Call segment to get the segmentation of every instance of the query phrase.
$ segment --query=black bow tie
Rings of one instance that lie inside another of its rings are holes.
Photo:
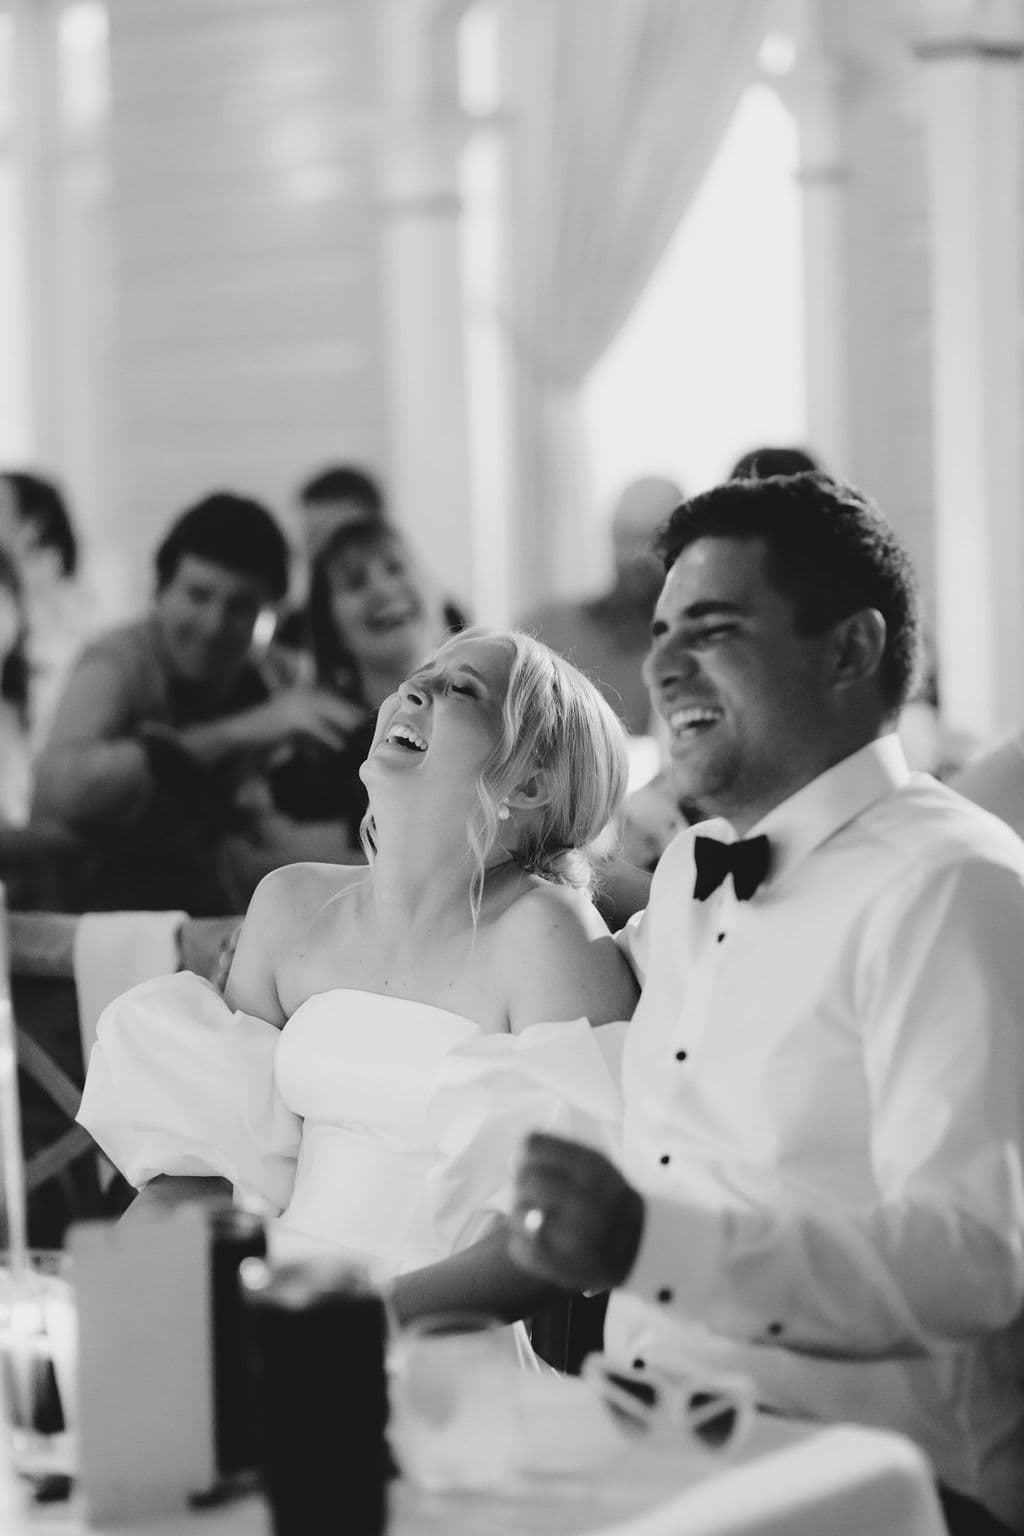
[[[749,900],[767,875],[770,861],[770,848],[768,836],[762,834],[753,838],[727,843],[701,835],[695,836],[694,849],[696,876],[693,895],[696,900],[706,900],[723,882],[728,874],[732,874],[735,892],[739,900]]]

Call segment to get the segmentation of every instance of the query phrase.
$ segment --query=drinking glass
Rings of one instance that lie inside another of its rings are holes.
[[[4,1408],[11,1435],[11,1460],[16,1471],[33,1478],[70,1475],[74,1469],[73,1436],[76,1389],[76,1316],[65,1254],[52,1250],[28,1250],[24,1264],[12,1270],[6,1253],[0,1253],[0,1389],[4,1394]]]
[[[463,1311],[421,1317],[400,1330],[390,1346],[388,1363],[390,1410],[388,1440],[403,1475],[426,1489],[459,1488],[499,1489],[517,1480],[519,1406],[509,1381],[518,1372],[509,1329],[488,1316]]]

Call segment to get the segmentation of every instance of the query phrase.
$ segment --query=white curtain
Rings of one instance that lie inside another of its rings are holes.
[[[505,0],[501,14],[508,128],[508,339],[516,377],[517,479],[513,541],[520,551],[518,579],[524,593],[578,589],[588,572],[577,555],[586,526],[586,482],[580,399],[581,383],[626,320],[693,196],[750,76],[775,0]]]

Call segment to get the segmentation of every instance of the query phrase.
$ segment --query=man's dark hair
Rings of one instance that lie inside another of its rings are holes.
[[[303,506],[343,501],[357,504],[367,519],[383,520],[384,514],[384,497],[379,483],[368,473],[354,466],[340,465],[326,468],[303,484],[299,492],[299,498]]]
[[[793,446],[774,446],[766,445],[749,451],[741,456],[730,471],[729,480],[748,479],[762,479],[778,476],[786,476],[821,470],[821,466],[815,458],[804,449]]]
[[[685,502],[675,510],[655,545],[667,572],[685,548],[701,538],[761,539],[767,548],[766,569],[773,587],[793,601],[796,632],[806,635],[819,634],[860,609],[877,608],[886,622],[886,641],[879,677],[884,702],[891,711],[901,707],[914,688],[919,665],[920,627],[918,583],[910,558],[885,518],[870,499],[850,485],[819,472],[726,482]]]
[[[53,549],[59,556],[62,576],[69,579],[75,574],[78,562],[78,544],[71,518],[62,494],[54,482],[36,474],[22,471],[4,472],[2,477],[11,488],[15,498],[15,514],[19,522],[32,525],[39,547]]]
[[[157,590],[162,591],[173,578],[183,557],[191,555],[264,582],[271,600],[279,601],[287,591],[289,576],[289,555],[287,543],[273,516],[257,501],[226,492],[216,492],[207,496],[181,514],[170,527],[156,553]]]

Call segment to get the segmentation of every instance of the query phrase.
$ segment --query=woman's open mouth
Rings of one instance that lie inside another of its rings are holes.
[[[403,722],[396,722],[387,730],[382,744],[395,746],[402,750],[416,754],[425,754],[428,749],[429,743],[415,728]]]

